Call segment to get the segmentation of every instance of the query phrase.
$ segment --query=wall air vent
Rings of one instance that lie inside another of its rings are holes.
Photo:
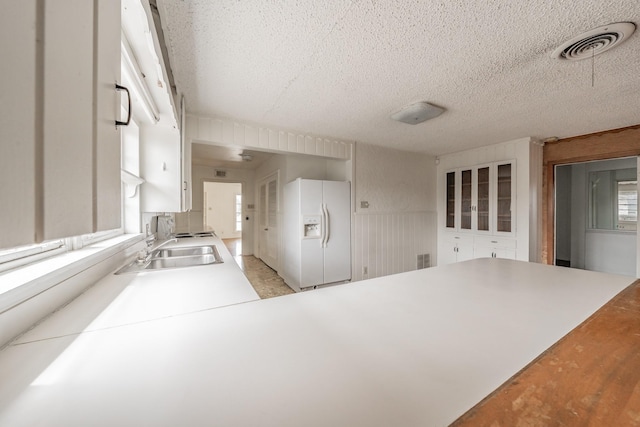
[[[218,178],[225,178],[227,174],[228,173],[224,170],[215,170],[215,177]]]
[[[430,256],[430,254],[420,254],[418,255],[417,256],[417,266],[416,264],[417,269],[422,269],[431,267]]]
[[[551,54],[553,58],[573,61],[591,58],[612,48],[618,45],[631,36],[636,28],[635,24],[630,22],[619,22],[596,28],[571,39],[560,46]]]

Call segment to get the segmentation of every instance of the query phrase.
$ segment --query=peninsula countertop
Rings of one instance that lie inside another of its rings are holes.
[[[416,426],[440,426],[452,423],[632,283],[633,278],[509,260],[479,259],[456,264],[420,270],[265,300],[250,302],[56,336],[45,322],[0,353],[0,425],[95,426]]]

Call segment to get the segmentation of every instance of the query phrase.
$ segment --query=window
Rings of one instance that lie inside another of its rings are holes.
[[[240,232],[242,229],[242,197],[240,194],[236,194],[235,199],[235,231]]]
[[[619,229],[635,229],[637,222],[637,208],[638,204],[637,195],[637,181],[617,181],[617,220]]]
[[[637,217],[638,205],[636,168],[590,171],[588,177],[589,200],[588,223],[588,229],[627,231],[635,231],[637,227]]]

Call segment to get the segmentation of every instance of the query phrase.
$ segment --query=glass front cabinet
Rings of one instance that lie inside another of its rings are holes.
[[[453,170],[446,172],[445,210],[445,226],[446,230],[481,234],[511,236],[515,231],[515,161],[504,161]]]

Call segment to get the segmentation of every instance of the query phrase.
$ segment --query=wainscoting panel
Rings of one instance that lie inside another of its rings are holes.
[[[426,211],[422,212],[355,214],[354,271],[354,281],[383,276],[417,269],[417,256],[423,254],[430,254],[431,263],[436,259],[436,212]]]

